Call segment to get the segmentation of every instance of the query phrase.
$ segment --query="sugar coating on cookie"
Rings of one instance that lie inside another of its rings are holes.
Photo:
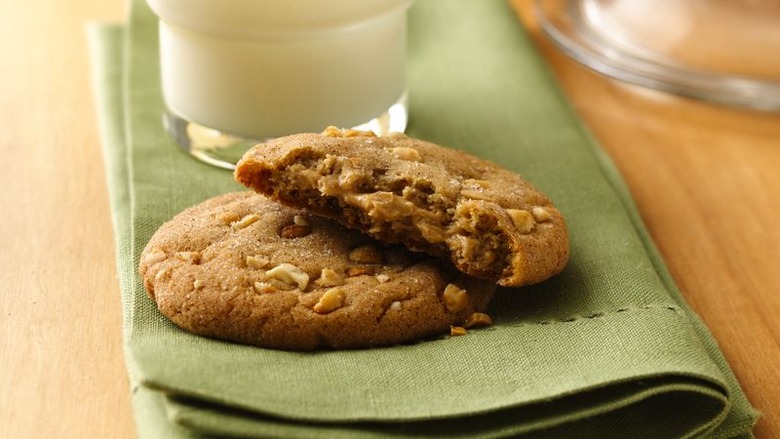
[[[495,287],[456,271],[450,264],[422,254],[415,254],[398,245],[383,244],[359,232],[345,228],[331,220],[289,207],[285,207],[251,191],[221,195],[185,210],[159,228],[141,254],[139,268],[146,290],[162,313],[182,328],[200,335],[264,347],[293,350],[310,350],[318,348],[361,348],[392,345],[448,332],[451,325],[464,325],[472,315],[483,311],[492,297]],[[453,298],[453,290],[463,290],[463,298]]]
[[[237,166],[234,176],[240,183],[287,205],[306,208],[319,215],[335,219],[348,227],[360,230],[379,240],[404,244],[408,248],[451,260],[459,270],[473,276],[492,280],[503,286],[517,286],[540,282],[561,271],[568,260],[569,250],[567,229],[562,215],[547,197],[518,175],[497,165],[462,152],[398,134],[379,137],[370,132],[329,128],[320,134],[300,134],[279,138],[257,145],[246,153]]]

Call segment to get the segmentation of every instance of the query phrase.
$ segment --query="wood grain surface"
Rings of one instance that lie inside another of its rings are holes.
[[[135,438],[130,401],[130,390],[122,353],[120,304],[104,169],[95,119],[85,27],[89,20],[123,20],[125,8],[120,1],[90,0],[31,0],[23,2],[0,0],[0,126],[0,238],[3,244],[0,253],[0,429],[0,437],[11,439],[69,438]]]
[[[0,0],[0,126],[0,240],[0,438],[135,438],[129,385],[122,352],[120,307],[108,200],[90,82],[90,70],[84,26],[91,20],[124,20],[126,6],[119,0],[29,0],[23,3]],[[584,69],[561,54],[537,32],[528,0],[511,0],[579,114],[621,170],[650,231],[687,300],[709,326],[753,404],[765,414],[754,431],[760,439],[780,437],[780,323],[780,264],[774,252],[780,247],[780,115],[713,106],[617,83]]]

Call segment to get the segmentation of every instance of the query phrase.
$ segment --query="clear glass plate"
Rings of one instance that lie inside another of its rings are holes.
[[[780,0],[681,0],[665,1],[643,0],[535,0],[535,12],[542,31],[567,54],[586,66],[611,77],[634,84],[713,102],[765,110],[780,110]]]

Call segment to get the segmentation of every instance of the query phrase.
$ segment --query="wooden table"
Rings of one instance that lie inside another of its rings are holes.
[[[0,164],[0,229],[2,240],[0,265],[0,438],[129,438],[135,436],[122,351],[120,305],[105,177],[97,132],[84,27],[89,20],[123,20],[125,7],[120,0],[25,1],[0,0],[0,59],[5,60],[0,71]],[[564,56],[540,36],[532,20],[528,0],[513,0],[577,111],[619,166],[647,225],[689,303],[708,324],[753,404],[765,414],[754,431],[759,438],[780,438],[780,322],[780,259],[776,253],[780,247],[780,115],[718,107],[616,83],[582,68]]]

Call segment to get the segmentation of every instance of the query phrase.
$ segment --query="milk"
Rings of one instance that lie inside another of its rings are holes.
[[[165,102],[171,112],[188,121],[234,135],[259,139],[300,132],[317,132],[329,125],[348,127],[359,125],[381,115],[402,98],[405,90],[406,12],[412,0],[149,0],[150,5],[160,18],[161,83]]]

